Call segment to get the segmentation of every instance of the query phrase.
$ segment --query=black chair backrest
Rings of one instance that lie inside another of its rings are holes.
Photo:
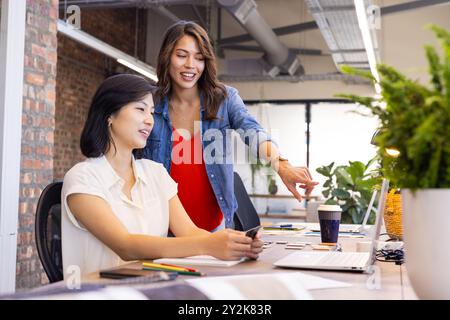
[[[241,178],[238,173],[234,172],[234,191],[236,199],[238,204],[238,208],[235,214],[234,219],[235,229],[237,230],[244,231],[249,229],[260,225],[260,220],[258,215],[250,199]]]
[[[43,190],[38,202],[35,220],[35,239],[38,252],[41,262],[50,282],[55,282],[63,279],[62,251],[61,244],[61,198],[62,182],[54,182],[50,184]]]

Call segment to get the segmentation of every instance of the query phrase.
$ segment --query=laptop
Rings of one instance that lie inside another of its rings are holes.
[[[341,252],[335,251],[329,252],[301,251],[295,252],[284,257],[273,264],[278,267],[288,268],[311,269],[325,270],[348,271],[362,272],[367,271],[370,266],[374,263],[376,259],[377,243],[380,233],[385,204],[389,185],[388,180],[383,179],[378,208],[376,214],[375,229],[371,236],[372,247],[370,252]]]
[[[376,209],[373,207],[378,191],[374,190],[366,212],[364,217],[363,222],[361,225],[357,224],[353,225],[340,225],[339,230],[340,233],[356,233],[365,234],[366,230],[366,226],[371,212],[373,209],[376,213]],[[320,232],[320,225],[318,224],[308,228],[310,231],[315,232]]]

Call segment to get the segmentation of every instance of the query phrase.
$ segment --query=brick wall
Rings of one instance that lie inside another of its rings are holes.
[[[91,99],[97,87],[105,77],[115,72],[123,72],[127,70],[111,59],[62,35],[58,35],[58,58],[56,96],[56,117],[54,171],[55,179],[63,179],[65,172],[75,164],[83,159],[79,147],[79,139]],[[81,29],[101,40],[133,56],[136,54],[141,60],[145,55],[145,15],[143,11],[136,12],[137,9],[93,10],[81,9]],[[138,42],[135,41],[136,15],[138,15]]]
[[[48,282],[37,253],[34,238],[34,226],[35,212],[39,196],[44,187],[54,180],[62,179],[65,172],[77,162],[83,159],[79,150],[79,139],[91,98],[97,87],[106,76],[115,72],[124,72],[129,71],[105,56],[73,41],[57,32],[58,0],[27,0],[24,89],[23,126],[19,215],[16,286],[17,290],[38,286]],[[81,10],[81,29],[133,56],[137,51],[137,55],[141,60],[145,55],[145,12],[132,9],[102,10]],[[139,14],[138,44],[137,48],[135,38],[136,14]]]
[[[38,198],[43,188],[54,179],[62,179],[66,171],[74,164],[82,159],[79,149],[79,138],[86,115],[90,100],[96,88],[105,77],[113,72],[124,71],[114,61],[61,35],[56,36],[56,15],[57,1],[39,1],[27,0],[27,17],[25,71],[22,160],[20,209],[17,266],[17,289],[33,287],[48,281],[41,267],[34,243],[34,215]],[[122,10],[102,10],[82,11],[82,29],[108,43],[132,55],[135,53],[134,31],[137,13],[134,9]],[[144,56],[142,44],[136,48],[140,57]],[[139,39],[145,36],[140,30]]]
[[[34,240],[34,216],[38,199],[41,191],[47,184],[53,180],[53,156],[56,72],[57,54],[57,27],[56,23],[58,0],[27,0],[24,70],[24,92],[22,126],[22,147],[19,207],[19,220],[17,258],[16,283],[17,288],[33,287],[46,280],[37,253]]]

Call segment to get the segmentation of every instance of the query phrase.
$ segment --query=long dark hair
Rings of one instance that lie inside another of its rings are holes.
[[[80,146],[82,154],[87,157],[98,157],[104,154],[110,148],[111,139],[108,127],[108,121],[109,117],[117,113],[124,106],[132,102],[136,102],[141,100],[147,95],[156,91],[155,87],[151,85],[149,81],[142,77],[137,75],[127,74],[118,74],[110,77],[104,80],[98,88],[92,99],[86,121],[80,139]],[[138,156],[140,148],[137,152]]]
[[[171,58],[176,42],[185,35],[191,36],[196,40],[201,53],[205,60],[205,68],[198,82],[199,87],[203,95],[206,114],[208,120],[216,119],[217,112],[221,103],[226,96],[226,87],[217,79],[217,71],[216,60],[213,47],[206,31],[200,26],[194,22],[181,20],[177,22],[167,29],[163,41],[158,57],[157,68],[158,84],[157,82],[158,89],[157,96],[159,102],[164,97],[171,94],[171,81],[169,73],[169,67]]]

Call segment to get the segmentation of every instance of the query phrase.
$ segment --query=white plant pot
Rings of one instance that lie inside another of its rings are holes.
[[[450,299],[450,189],[429,189],[417,190],[414,195],[409,189],[402,190],[402,201],[404,232],[406,267],[410,281],[415,292],[420,299]]]

